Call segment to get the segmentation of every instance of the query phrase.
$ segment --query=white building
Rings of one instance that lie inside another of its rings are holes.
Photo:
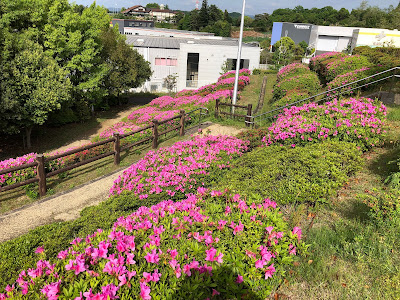
[[[357,29],[353,31],[352,42],[352,49],[358,46],[369,46],[373,47],[392,46],[400,48],[400,31],[396,30],[376,29],[370,28],[365,28],[361,29]]]
[[[122,32],[120,29],[120,32],[126,35],[132,35],[149,36],[172,37],[188,38],[205,37],[210,37],[214,36],[214,33],[201,32],[191,31],[180,30],[160,28],[152,27],[141,27],[137,26],[133,27],[124,27]]]
[[[280,38],[286,36],[291,38],[297,43],[304,41],[312,48],[315,48],[317,54],[334,51],[337,52],[341,52],[347,49],[352,49],[357,46],[365,45],[373,47],[382,46],[384,42],[396,45],[400,45],[400,35],[398,31],[392,31],[384,29],[349,27],[333,26],[321,26],[309,24],[300,24],[284,22],[274,22],[272,33],[271,44],[275,44]]]
[[[128,35],[126,42],[131,45],[151,63],[153,74],[149,81],[145,83],[141,90],[154,92],[161,91],[167,91],[163,83],[166,76],[175,74],[178,75],[177,86],[177,90],[190,89],[195,89],[208,84],[216,82],[221,72],[221,68],[224,62],[228,60],[233,70],[236,64],[238,44],[238,40],[219,37],[206,37],[186,38],[166,37],[140,36]],[[259,67],[259,62],[261,50],[257,42],[256,43],[243,44],[241,62],[241,68],[245,68],[254,69]]]

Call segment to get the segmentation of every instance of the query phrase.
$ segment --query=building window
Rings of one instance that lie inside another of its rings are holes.
[[[240,69],[244,69],[242,68],[248,69],[249,67],[249,59],[241,59],[240,62]],[[227,59],[229,65],[231,70],[236,70],[236,67],[237,59]]]
[[[177,66],[177,59],[175,58],[156,58],[155,61],[155,65],[162,66]]]

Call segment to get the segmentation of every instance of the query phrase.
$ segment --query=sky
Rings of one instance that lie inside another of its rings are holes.
[[[283,8],[293,8],[296,6],[300,5],[306,8],[310,8],[314,7],[321,8],[325,6],[331,6],[337,9],[344,7],[350,10],[360,6],[361,0],[246,0],[245,15],[253,15],[263,13],[272,13],[274,9]],[[107,8],[119,8],[123,7],[127,8],[136,5],[145,5],[149,3],[168,4],[170,9],[185,10],[191,10],[195,8],[196,0],[97,0],[96,4],[105,6]],[[214,4],[223,10],[227,9],[230,12],[241,12],[243,0],[208,0],[208,4]],[[390,5],[397,6],[400,0],[371,0],[367,3],[372,6],[377,6],[381,8],[388,8]],[[90,5],[94,0],[72,0],[69,2],[76,2],[77,4]],[[202,0],[199,0],[201,7]]]

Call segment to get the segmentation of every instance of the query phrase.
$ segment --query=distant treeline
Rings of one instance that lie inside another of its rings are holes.
[[[263,32],[270,32],[272,29],[273,22],[281,22],[308,23],[318,25],[327,25],[375,28],[400,29],[400,4],[395,7],[391,5],[387,8],[383,9],[375,6],[370,6],[367,1],[362,1],[359,7],[350,11],[344,8],[337,10],[330,6],[308,9],[298,5],[294,9],[286,8],[275,9],[272,14],[264,13],[258,14],[253,18],[246,16],[244,24],[245,28]],[[176,25],[166,24],[158,26],[163,27],[176,27],[183,30],[206,31],[213,32],[217,35],[226,36],[230,36],[231,27],[240,25],[240,13],[228,13],[228,10],[223,11],[215,5],[208,5],[207,0],[203,0],[200,10],[193,10],[189,12],[183,11],[179,11],[174,21]]]

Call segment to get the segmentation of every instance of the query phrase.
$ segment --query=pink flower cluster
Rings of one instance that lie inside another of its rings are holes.
[[[138,125],[148,125],[154,119],[160,121],[162,121],[170,118],[179,114],[179,110],[170,110],[164,111],[159,109],[159,108],[152,106],[147,106],[142,108],[135,110],[128,116],[128,120],[130,120],[134,123]]]
[[[230,166],[229,161],[218,164],[221,159],[221,155],[236,156],[240,156],[243,152],[247,150],[247,143],[234,137],[224,136],[208,136],[202,137],[198,136],[192,140],[179,142],[170,147],[148,152],[145,157],[134,164],[128,169],[115,181],[113,186],[110,191],[111,195],[120,193],[125,190],[131,191],[142,199],[147,198],[149,194],[158,194],[165,191],[169,196],[173,196],[178,192],[185,194],[189,190],[200,184],[195,180],[194,175],[207,174],[207,170],[213,164],[222,169]]]
[[[233,78],[225,78],[233,73],[229,73],[227,76],[223,75],[221,81],[214,84],[208,85],[193,91],[182,91],[174,98],[168,96],[164,96],[154,99],[149,106],[145,106],[135,110],[128,116],[128,122],[120,122],[101,132],[99,137],[103,139],[111,137],[116,132],[121,134],[136,130],[140,127],[148,125],[154,119],[161,121],[168,119],[179,114],[180,109],[189,109],[194,106],[201,106],[217,99],[232,97]],[[35,168],[30,168],[22,171],[0,175],[0,186],[8,185],[28,179],[36,176],[36,172]],[[0,162],[0,170],[22,165],[33,162],[36,157],[37,153],[32,153],[13,159],[8,159]],[[70,161],[74,162],[78,157],[94,157],[99,150],[93,149],[80,154],[66,158],[61,158],[51,163],[48,168],[52,170],[58,169],[66,165]],[[243,86],[249,84],[249,76],[240,76],[240,81]],[[54,155],[74,149],[74,147],[60,152],[54,152],[47,155]],[[250,74],[250,70],[242,69],[239,74]]]
[[[375,104],[373,99],[365,98],[358,99],[352,98],[339,101],[335,100],[321,105],[314,103],[305,104],[299,107],[294,106],[290,108],[284,109],[284,113],[278,116],[277,120],[268,129],[270,133],[262,139],[266,146],[277,143],[291,145],[302,144],[330,138],[337,138],[342,140],[356,142],[364,149],[379,144],[379,138],[384,132],[383,127],[386,114],[386,107],[382,104]]]
[[[348,72],[347,73],[336,76],[335,79],[327,84],[327,89],[329,90],[340,87],[347,84],[364,78],[368,76],[366,72],[367,71],[371,69],[367,67],[363,67],[363,68]],[[329,96],[338,94],[340,91],[342,94],[349,95],[355,92],[350,90],[353,89],[357,87],[357,86],[358,85],[354,84],[346,87],[341,90],[339,90],[331,91],[330,94],[326,94]]]
[[[231,70],[233,71],[228,71],[228,72],[220,76],[217,81],[221,81],[222,80],[231,77],[235,77],[236,73],[236,70]],[[240,69],[239,72],[239,76],[242,75],[246,76],[250,76],[251,74],[251,70],[247,69]]]
[[[119,122],[100,133],[100,138],[102,138],[106,139],[113,136],[114,133],[118,133],[121,134],[129,132],[134,131],[140,128],[140,127],[130,122]]]
[[[149,299],[171,293],[185,280],[195,276],[210,281],[210,296],[224,293],[215,289],[212,281],[220,266],[229,265],[240,260],[242,264],[236,266],[238,275],[223,272],[218,276],[224,276],[245,292],[246,286],[240,284],[253,278],[263,276],[265,280],[274,276],[283,257],[287,257],[286,261],[291,261],[290,257],[296,254],[296,245],[300,246],[301,229],[296,227],[290,232],[279,231],[278,226],[282,226],[275,202],[267,198],[259,204],[250,204],[237,195],[229,199],[231,212],[224,214],[215,214],[216,201],[212,210],[206,201],[210,192],[202,188],[197,195],[189,194],[185,200],[179,202],[163,201],[151,207],[142,207],[132,214],[118,219],[111,230],[105,231],[99,229],[84,239],[78,238],[72,241],[69,248],[60,252],[53,264],[44,260],[39,260],[36,268],[21,272],[15,284],[7,287],[5,292],[0,294],[0,299],[17,298],[25,295],[37,299],[42,293],[48,300],[61,298],[78,300],[95,299],[118,299],[123,295],[127,297],[138,296],[142,299]],[[235,234],[233,226],[223,226],[229,222],[241,225],[241,230]],[[219,236],[207,242],[201,236],[211,237]],[[260,286],[269,283],[259,282]],[[254,235],[248,232],[254,229]]]
[[[282,80],[284,78],[292,74],[296,74],[297,73],[310,71],[310,69],[305,65],[301,63],[292,63],[280,69],[278,73],[277,74],[277,80],[278,82]]]

